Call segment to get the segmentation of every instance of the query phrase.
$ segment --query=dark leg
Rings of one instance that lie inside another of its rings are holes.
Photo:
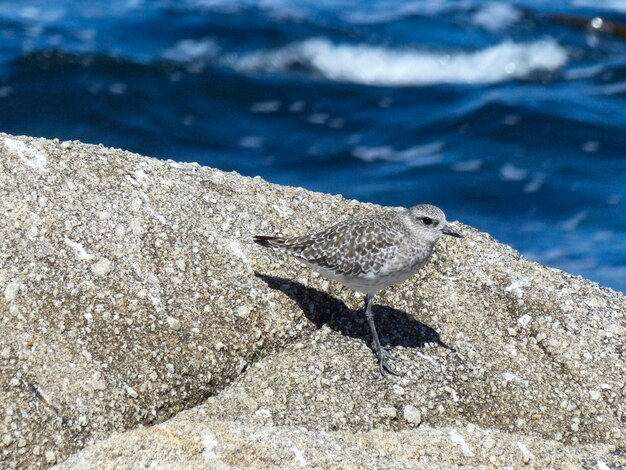
[[[382,375],[384,376],[388,373],[395,376],[399,376],[403,375],[396,371],[389,365],[388,360],[397,359],[381,346],[374,322],[372,308],[374,296],[369,294],[365,298],[366,306],[365,313],[368,324],[372,333],[374,348],[379,360],[379,368]]]

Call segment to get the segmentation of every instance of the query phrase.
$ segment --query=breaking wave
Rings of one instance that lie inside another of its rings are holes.
[[[441,83],[492,83],[529,77],[538,72],[553,72],[563,67],[568,61],[568,52],[553,39],[548,39],[530,43],[518,43],[507,41],[479,51],[447,53],[410,50],[400,50],[364,45],[335,44],[325,39],[311,39],[271,51],[259,51],[239,56],[234,55],[227,58],[227,63],[239,71],[252,72],[284,72],[307,69],[314,71],[331,80],[373,85],[425,85]]]

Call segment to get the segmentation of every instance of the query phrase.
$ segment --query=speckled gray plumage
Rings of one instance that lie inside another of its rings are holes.
[[[429,216],[445,226],[445,216],[441,210],[432,205],[420,205],[399,211],[390,210],[371,215],[345,220],[323,230],[310,234],[286,238],[278,237],[256,237],[255,241],[264,246],[281,250],[288,253],[328,278],[336,280],[357,291],[371,293],[405,280],[424,266],[432,254],[434,246],[440,235],[440,231],[428,230],[413,223],[411,215],[416,212],[423,216]]]

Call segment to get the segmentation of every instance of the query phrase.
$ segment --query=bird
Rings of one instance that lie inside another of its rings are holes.
[[[364,312],[372,335],[374,350],[378,359],[380,373],[385,377],[387,373],[396,376],[402,376],[388,362],[398,358],[381,346],[372,311],[375,295],[382,289],[405,281],[424,267],[432,256],[436,244],[443,235],[459,238],[465,237],[448,224],[444,212],[438,207],[428,204],[421,204],[398,210],[382,210],[369,215],[350,218],[318,231],[304,235],[288,237],[256,235],[252,238],[255,243],[264,247],[287,253],[325,278],[336,281],[357,292],[365,294]]]

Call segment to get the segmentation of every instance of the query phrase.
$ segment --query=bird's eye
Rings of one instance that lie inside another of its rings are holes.
[[[421,219],[424,224],[427,225],[427,226],[432,224],[434,220],[428,217],[422,217],[422,219]]]

